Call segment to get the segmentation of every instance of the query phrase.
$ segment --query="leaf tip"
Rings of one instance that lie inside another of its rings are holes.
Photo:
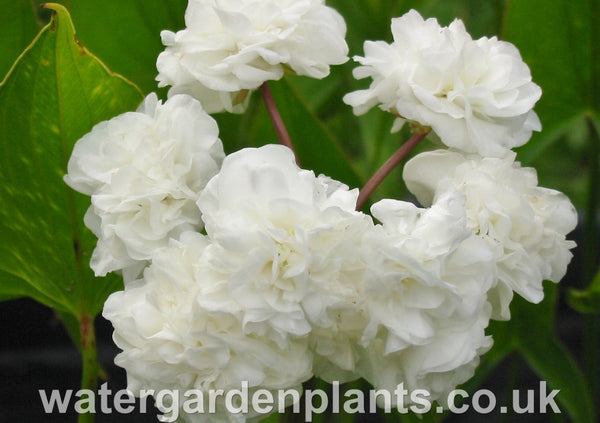
[[[61,9],[64,9],[64,6],[61,5],[56,3],[42,3],[41,2],[40,7],[48,9],[54,10],[55,12]]]
[[[53,15],[52,22],[54,23],[56,15],[58,15],[67,16],[70,21],[70,15],[68,11],[65,6],[61,5],[62,4],[47,2],[49,3],[43,3],[39,5],[43,8],[48,9],[53,11]]]

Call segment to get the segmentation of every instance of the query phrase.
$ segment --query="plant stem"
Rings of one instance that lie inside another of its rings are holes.
[[[94,324],[94,318],[84,314],[79,319],[81,339],[82,362],[83,366],[81,384],[81,388],[96,392],[99,368]],[[90,413],[81,413],[78,417],[78,423],[93,423],[94,419],[94,414]]]
[[[373,192],[381,183],[385,178],[410,152],[417,145],[424,139],[429,132],[429,130],[423,130],[415,134],[394,153],[377,171],[364,186],[360,192],[357,202],[356,210],[360,210],[366,201]]]
[[[300,165],[297,155],[290,137],[276,104],[269,87],[268,82],[264,82],[261,86],[261,92],[270,117],[280,143],[288,147],[293,151],[296,158],[296,163]]]

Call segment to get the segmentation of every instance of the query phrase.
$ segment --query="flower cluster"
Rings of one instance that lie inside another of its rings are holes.
[[[435,19],[424,20],[417,11],[412,10],[405,15],[392,20],[393,43],[367,41],[364,45],[365,57],[354,58],[361,64],[354,72],[356,78],[373,78],[369,88],[347,94],[344,99],[359,115],[375,105],[398,116],[400,122],[407,119],[432,128],[433,132],[448,149],[422,153],[405,164],[403,176],[408,188],[424,206],[430,206],[450,192],[458,191],[464,197],[467,228],[485,242],[494,259],[495,282],[487,294],[494,318],[507,320],[510,316],[508,307],[515,291],[530,302],[540,302],[543,297],[542,281],[547,280],[558,282],[564,275],[575,243],[565,240],[565,235],[574,229],[577,222],[576,212],[567,197],[556,191],[539,187],[535,169],[522,168],[511,148],[522,145],[528,141],[533,130],[541,130],[540,122],[532,108],[541,95],[541,89],[532,82],[529,70],[512,44],[492,38],[472,39],[459,19],[442,28]]]
[[[76,144],[65,181],[72,187],[92,197],[85,222],[99,239],[91,264],[98,275],[121,270],[126,288],[109,296],[102,314],[114,324],[114,341],[122,350],[115,362],[127,370],[130,390],[238,389],[244,380],[250,390],[302,389],[302,383],[312,377],[341,382],[364,378],[376,388],[393,391],[400,382],[409,390],[425,389],[435,401],[471,377],[493,340],[485,333],[490,319],[508,319],[513,291],[534,303],[543,299],[542,280],[559,281],[565,273],[574,243],[564,238],[576,225],[576,214],[569,200],[558,192],[538,186],[535,170],[521,167],[510,148],[524,143],[539,123],[532,107],[541,94],[513,46],[494,39],[471,40],[460,20],[443,29],[433,20],[424,21],[414,10],[392,22],[395,43],[367,42],[355,76],[374,78],[370,88],[344,97],[360,113],[375,105],[431,128],[449,149],[422,153],[405,164],[404,180],[423,207],[390,198],[373,204],[370,215],[356,210],[358,190],[298,166],[292,150],[280,145],[245,148],[225,156],[214,120],[205,112],[233,108],[240,93],[282,76],[284,69],[320,78],[328,73],[329,65],[345,61],[344,20],[320,0],[285,1],[259,0],[191,0],[185,16],[188,28],[178,33],[162,33],[167,48],[158,59],[159,81],[174,86],[164,104],[150,94],[138,110],[99,124]],[[259,416],[257,409],[233,415],[220,403],[216,415],[181,414],[184,421],[241,421]]]

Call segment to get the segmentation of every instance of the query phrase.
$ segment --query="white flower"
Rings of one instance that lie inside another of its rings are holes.
[[[166,48],[159,56],[157,62],[159,86],[171,85],[173,94],[183,92],[197,96],[208,112],[229,111],[241,111],[248,90],[253,90],[266,81],[281,79],[287,68],[299,75],[321,78],[329,75],[329,66],[346,62],[348,50],[345,40],[346,25],[338,12],[324,4],[323,0],[189,0],[185,16],[186,28],[175,33],[166,30],[161,33],[162,41]]]
[[[383,200],[373,205],[372,214],[382,222],[364,244],[365,254],[369,257],[364,297],[369,321],[361,341],[363,348],[359,349],[358,373],[377,388],[393,391],[400,381],[410,391],[425,389],[431,394],[431,401],[439,398],[470,377],[481,355],[491,346],[491,339],[485,335],[491,308],[487,300],[487,293],[494,280],[493,256],[485,244],[467,229],[463,196],[455,191],[449,191],[428,209],[420,209],[409,203],[393,200]]]
[[[357,79],[372,77],[370,88],[345,95],[344,101],[354,107],[355,113],[361,114],[376,105],[401,117],[431,127],[444,144],[468,153],[478,153],[484,156],[504,156],[508,149],[525,144],[534,130],[539,131],[542,127],[532,108],[541,95],[541,89],[531,81],[530,70],[522,60],[518,51],[512,44],[492,38],[472,39],[459,19],[442,28],[434,18],[425,20],[413,9],[402,17],[392,20],[393,43],[389,44],[382,41],[366,41],[364,45],[365,57],[354,57],[361,65],[353,72]]]
[[[356,372],[360,351],[360,340],[367,323],[366,309],[360,302],[360,295],[353,299],[327,308],[333,324],[326,327],[313,326],[310,336],[310,347],[313,353],[313,372],[315,376],[330,383],[336,382],[343,383],[353,381],[361,376]]]
[[[405,165],[404,176],[407,186],[423,205],[428,205],[447,190],[458,190],[465,196],[468,227],[487,243],[496,260],[499,284],[490,294],[490,299],[494,304],[495,317],[509,318],[508,306],[513,290],[529,301],[537,303],[543,299],[542,281],[546,279],[557,282],[563,277],[572,255],[569,250],[575,246],[574,242],[565,239],[566,235],[575,228],[577,220],[576,211],[567,197],[557,191],[537,186],[537,177],[534,169],[521,167],[514,159],[514,155],[503,158],[482,158],[476,155],[467,156],[444,149],[418,155]]]
[[[172,97],[164,105],[151,93],[137,111],[123,114],[97,125],[75,144],[64,181],[73,188],[92,197],[92,205],[85,216],[86,225],[100,238],[90,263],[98,276],[120,269],[135,276],[156,249],[165,245],[171,237],[176,237],[185,230],[202,228],[201,214],[195,203],[199,194],[212,176],[217,173],[224,154],[216,123],[202,108],[199,102],[188,96],[182,95]]]
[[[179,401],[180,407],[188,398],[183,396],[188,390],[196,389],[202,392],[206,414],[186,414],[180,409],[180,413],[186,422],[213,421],[242,421],[257,414],[251,407],[247,415],[232,415],[225,409],[223,401],[217,403],[217,414],[208,414],[209,390],[222,390],[242,389],[242,382],[248,382],[249,398],[256,389],[299,389],[302,382],[311,377],[311,355],[308,350],[306,339],[291,340],[283,350],[273,342],[254,334],[246,334],[236,315],[204,309],[199,302],[207,285],[213,284],[203,256],[210,241],[206,237],[194,232],[187,232],[177,241],[171,240],[168,246],[156,251],[150,266],[146,268],[143,279],[130,283],[124,290],[112,294],[105,303],[103,314],[114,326],[114,342],[122,350],[115,359],[115,363],[127,370],[128,388],[138,396],[141,390],[177,390],[180,395]]]
[[[364,274],[364,267],[360,259],[360,241],[363,233],[372,226],[371,218],[354,210],[358,192],[325,176],[316,177],[313,172],[297,168],[292,151],[282,145],[269,145],[256,149],[247,148],[227,156],[220,173],[211,180],[198,201],[205,222],[206,232],[213,242],[207,251],[208,259],[215,272],[226,274],[227,282],[222,289],[203,295],[204,307],[242,313],[245,332],[269,336],[282,345],[291,337],[308,335],[313,327],[329,328],[335,326],[340,309],[349,308],[358,295]]]
[[[361,349],[358,370],[361,376],[377,389],[388,390],[392,395],[392,407],[401,406],[400,402],[395,402],[393,393],[400,382],[409,393],[421,389],[429,393],[428,400],[444,402],[449,392],[472,377],[480,361],[480,357],[487,352],[493,343],[491,337],[485,335],[485,330],[488,325],[491,308],[487,302],[487,307],[482,308],[479,313],[472,316],[468,319],[462,318],[441,319],[437,321],[436,334],[430,341],[421,345],[415,345],[398,352],[386,354],[384,341],[378,337],[366,348]],[[413,402],[408,394],[403,399],[403,405],[407,406]],[[383,407],[383,403],[379,401],[378,406]]]

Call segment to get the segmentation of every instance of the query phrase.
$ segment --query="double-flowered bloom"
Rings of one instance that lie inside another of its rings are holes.
[[[467,153],[478,153],[484,156],[502,156],[510,149],[527,143],[533,131],[542,129],[538,117],[532,109],[541,95],[541,89],[531,81],[530,72],[515,46],[494,37],[473,40],[460,20],[456,20],[447,27],[441,27],[434,18],[425,20],[413,10],[403,16],[392,20],[393,43],[389,44],[383,41],[366,41],[364,45],[365,56],[354,57],[361,65],[354,70],[355,78],[372,78],[370,88],[346,94],[343,101],[354,107],[355,113],[362,114],[376,105],[398,116],[397,129],[404,120],[416,121],[424,126],[430,126],[444,144]]]
[[[336,10],[325,5],[323,0],[190,0],[185,14],[186,28],[177,32],[165,31],[161,33],[162,41],[166,48],[159,56],[157,62],[159,86],[171,86],[171,93],[187,93],[199,98],[209,113],[224,111],[243,112],[248,93],[267,81],[281,79],[286,71],[319,79],[329,75],[331,65],[341,64],[348,60],[348,48],[345,40],[346,26],[344,20]]]
[[[557,282],[562,279],[572,256],[569,250],[575,246],[575,242],[566,240],[564,236],[575,228],[577,221],[576,211],[567,197],[558,191],[538,186],[535,169],[521,167],[519,163],[514,161],[514,155],[504,158],[482,157],[475,155],[466,155],[444,149],[419,154],[405,165],[404,178],[408,187],[423,205],[429,205],[434,199],[448,191],[458,189],[466,199],[465,208],[468,228],[485,241],[494,256],[497,270],[498,284],[490,293],[490,298],[495,307],[495,316],[509,318],[508,306],[514,291],[529,301],[536,303],[543,299],[542,281],[547,280]]]
[[[86,215],[85,222],[99,239],[91,261],[91,266],[98,276],[121,269],[124,274],[134,276],[141,271],[156,249],[167,244],[168,240],[187,230],[202,229],[201,215],[195,203],[199,194],[212,176],[217,173],[224,156],[216,122],[203,109],[199,102],[186,95],[176,95],[163,104],[151,93],[136,112],[130,112],[100,123],[76,143],[68,167],[68,174],[64,179],[72,188],[91,196],[92,204]]]

